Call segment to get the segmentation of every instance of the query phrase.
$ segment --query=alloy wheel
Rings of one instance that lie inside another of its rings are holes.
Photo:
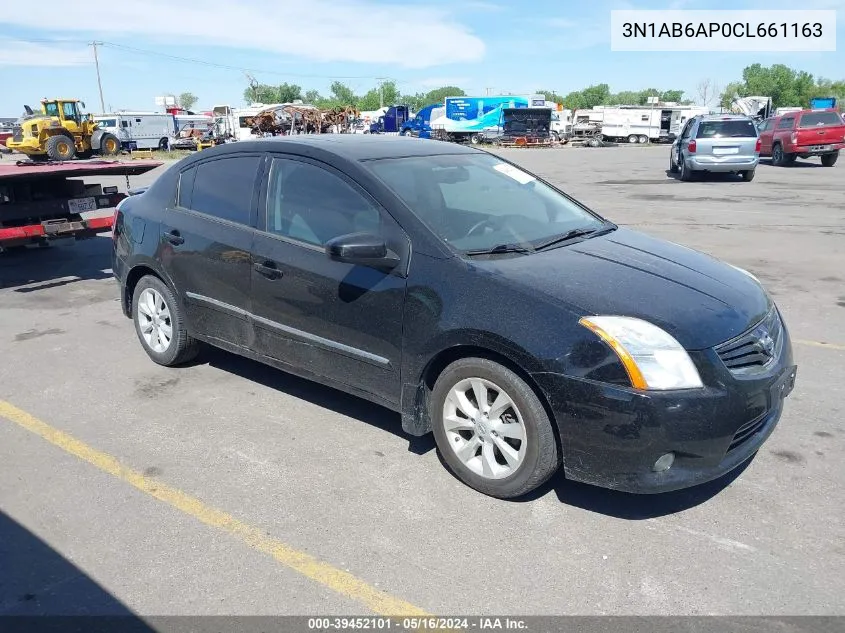
[[[474,473],[487,479],[502,479],[515,473],[523,463],[527,447],[525,423],[513,399],[501,388],[491,381],[480,378],[466,378],[454,385],[445,399],[442,419],[449,445],[461,462]]]
[[[139,328],[145,344],[153,351],[157,353],[163,353],[169,348],[173,335],[173,328],[170,310],[163,296],[153,288],[145,288],[139,297],[137,305],[137,316]]]

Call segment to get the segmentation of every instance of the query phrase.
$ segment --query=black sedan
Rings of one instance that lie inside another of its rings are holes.
[[[796,376],[789,336],[777,307],[755,276],[701,253],[616,226],[540,178],[497,156],[477,149],[431,140],[363,135],[308,135],[227,144],[190,156],[171,167],[146,191],[122,201],[115,216],[113,269],[121,288],[123,314],[133,319],[141,344],[154,362],[171,367],[191,360],[201,341],[374,401],[401,413],[402,428],[412,436],[433,432],[444,461],[458,478],[483,493],[502,498],[521,496],[546,481],[562,464],[567,478],[625,491],[647,493],[681,488],[714,479],[747,461],[774,430]]]

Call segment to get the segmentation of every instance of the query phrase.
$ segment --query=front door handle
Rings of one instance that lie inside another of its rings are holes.
[[[252,267],[258,272],[269,279],[273,280],[282,277],[283,273],[276,266],[274,262],[270,261],[263,262],[255,262]]]
[[[180,235],[179,231],[174,229],[168,232],[163,233],[163,237],[169,242],[174,245],[180,245],[184,243],[185,239]]]

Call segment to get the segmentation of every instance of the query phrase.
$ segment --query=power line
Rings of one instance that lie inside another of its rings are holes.
[[[100,42],[101,45],[116,49],[120,49],[146,55],[161,57],[187,63],[192,63],[217,68],[242,72],[250,72],[258,74],[268,74],[291,77],[322,79],[379,79],[378,77],[372,76],[354,76],[320,75],[268,70],[222,64],[194,58],[185,57],[147,50],[110,42]]]

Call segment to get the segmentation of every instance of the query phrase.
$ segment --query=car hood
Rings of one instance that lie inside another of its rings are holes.
[[[761,285],[747,274],[706,254],[623,228],[619,228],[608,234],[535,254],[479,260],[472,263],[507,284],[515,284],[524,292],[539,292],[579,316],[603,314],[637,317],[649,321],[670,333],[689,351],[709,348],[737,336],[762,318],[771,307],[771,301]]]

